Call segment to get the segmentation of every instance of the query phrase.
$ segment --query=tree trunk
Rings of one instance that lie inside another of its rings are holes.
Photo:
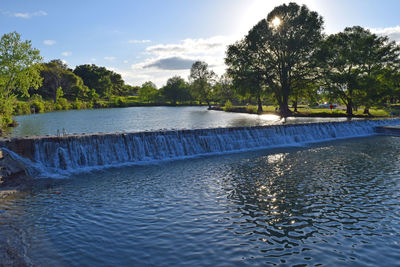
[[[346,104],[346,110],[347,116],[351,117],[352,115],[353,117],[353,109],[352,100],[350,99],[348,99],[348,102]]]
[[[263,112],[261,97],[259,95],[257,98],[258,109],[257,107],[257,114],[262,114]]]
[[[207,100],[208,108],[209,109],[211,109],[211,106],[210,101]]]
[[[292,107],[294,108],[294,112],[298,112],[298,111],[297,109],[298,105],[297,99],[292,101],[294,102],[293,103]]]
[[[363,113],[364,114],[370,116],[372,116],[369,110],[371,108],[367,106],[365,106]]]
[[[288,94],[284,94],[282,97],[282,102],[280,104],[280,112],[281,116],[285,118],[291,115],[292,115],[292,113],[289,108],[288,103]]]

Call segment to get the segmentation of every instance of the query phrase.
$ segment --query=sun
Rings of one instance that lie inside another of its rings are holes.
[[[281,23],[281,19],[279,17],[275,17],[271,22],[273,27],[276,28],[278,28]]]

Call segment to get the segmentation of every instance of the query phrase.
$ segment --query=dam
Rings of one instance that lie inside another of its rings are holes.
[[[392,265],[398,261],[400,223],[398,214],[400,185],[400,139],[394,135],[393,125],[400,125],[400,119],[388,119],[268,125],[235,126],[202,124],[203,129],[147,130],[142,128],[135,132],[72,134],[61,136],[50,135],[8,137],[0,140],[1,151],[8,153],[7,160],[12,160],[33,178],[49,177],[54,179],[30,179],[35,182],[30,189],[0,201],[0,250],[10,254],[21,266],[75,265],[100,266],[105,262],[114,266],[150,265],[163,266],[180,266],[182,262],[198,266],[289,265],[299,264],[314,265],[341,262],[344,266],[363,265]],[[72,113],[56,113],[55,116],[68,116]]]
[[[400,124],[400,119],[388,119],[384,120],[361,120],[342,122],[336,122],[242,127],[215,128],[203,129],[151,131],[127,133],[113,133],[81,134],[61,136],[49,136],[4,138],[0,140],[0,146],[7,149],[14,155],[14,159],[23,162],[26,167],[26,173],[31,176],[40,177],[67,176],[74,173],[84,172],[99,168],[123,166],[127,165],[149,163],[157,161],[174,160],[202,156],[281,147],[301,146],[306,144],[341,139],[368,136],[379,133],[387,133],[386,126]]]

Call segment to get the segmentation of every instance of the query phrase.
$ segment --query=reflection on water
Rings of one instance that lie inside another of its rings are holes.
[[[24,245],[22,249],[31,263],[36,264],[45,259],[47,265],[106,265],[194,265],[226,266],[295,264],[316,265],[399,265],[400,211],[400,172],[400,140],[392,137],[371,137],[317,145],[310,147],[262,151],[171,162],[102,171],[61,180],[53,180],[36,188],[29,194],[0,205],[0,210],[7,211],[0,214],[0,228],[6,224],[13,226],[22,238]]]
[[[77,110],[63,111],[40,114],[17,116],[15,118],[19,126],[11,130],[10,136],[48,135],[47,134],[55,135],[59,130],[65,129],[68,134],[77,133],[118,132],[133,132],[166,129],[184,129],[226,127],[251,126],[259,126],[277,124],[283,124],[279,116],[271,115],[260,115],[237,113],[230,113],[218,111],[208,111],[206,107],[132,107],[130,108],[98,109],[90,110]],[[286,123],[300,123],[330,121],[340,121],[346,119],[340,118],[288,118]]]

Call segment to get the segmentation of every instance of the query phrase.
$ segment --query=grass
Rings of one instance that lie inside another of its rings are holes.
[[[298,112],[293,114],[295,116],[324,117],[346,117],[347,115],[345,110],[335,109],[331,110],[322,108],[311,108],[304,105],[298,106]],[[224,107],[222,110],[229,112],[235,112],[244,113],[257,114],[257,105],[248,105],[246,106],[234,106]],[[373,117],[389,117],[391,111],[385,110],[386,109],[371,108],[370,112]],[[276,107],[272,105],[263,105],[263,113],[272,113],[277,114]],[[363,106],[356,111],[353,111],[353,115],[357,117],[368,117],[367,115],[363,114],[364,108]],[[294,110],[291,108],[292,112]]]

